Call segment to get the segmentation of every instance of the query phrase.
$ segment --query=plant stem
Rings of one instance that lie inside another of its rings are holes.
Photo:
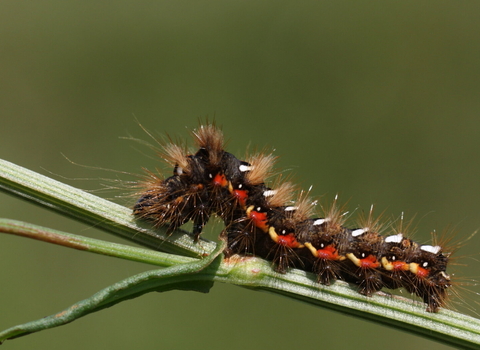
[[[213,250],[215,246],[213,242],[202,240],[202,244],[195,244],[186,232],[179,230],[167,235],[165,227],[154,230],[149,226],[134,220],[130,209],[55,180],[9,162],[0,159],[0,190],[17,196],[62,214],[66,216],[94,226],[108,232],[150,248],[187,256],[199,257]]]
[[[52,320],[64,315],[70,317],[64,323],[124,300],[155,290],[185,289],[207,291],[213,281],[235,284],[248,288],[266,290],[310,303],[420,335],[460,348],[471,349],[480,349],[480,320],[445,309],[437,313],[426,313],[424,304],[408,299],[378,293],[371,298],[358,294],[349,284],[339,281],[331,286],[318,285],[313,274],[293,269],[284,275],[273,271],[270,263],[258,258],[235,256],[213,265],[209,265],[223,246],[218,246],[214,254],[202,260],[110,243],[10,220],[0,220],[0,232],[15,234],[96,253],[168,267],[162,270],[148,271],[107,288],[99,293],[108,293],[123,286],[126,290],[121,299],[107,299],[112,302],[93,303],[79,314],[71,313],[73,306],[61,313],[50,316]],[[73,218],[77,219],[147,246],[189,256],[204,256],[213,251],[215,243],[204,241],[200,244],[194,242],[189,235],[180,232],[173,237],[140,226],[132,219],[130,210],[10,163],[0,160],[0,188],[4,190]],[[1,333],[0,340],[20,336],[19,330],[26,325],[11,328]],[[151,279],[159,281],[159,285],[145,283]],[[98,293],[83,302],[91,301],[99,296]],[[59,325],[52,321],[53,326]]]

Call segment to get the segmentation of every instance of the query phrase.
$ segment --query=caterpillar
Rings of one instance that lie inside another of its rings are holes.
[[[322,216],[314,217],[316,202],[309,198],[308,191],[299,191],[291,182],[281,181],[269,188],[265,180],[272,175],[276,157],[271,154],[253,154],[243,161],[226,151],[223,133],[214,122],[201,125],[191,133],[198,150],[193,152],[173,142],[164,145],[162,156],[173,168],[173,175],[166,178],[149,172],[132,212],[136,218],[150,221],[156,226],[168,226],[168,230],[173,231],[189,221],[193,223],[193,236],[197,241],[205,225],[214,214],[224,221],[228,247],[224,253],[227,258],[235,254],[257,256],[271,261],[276,271],[284,273],[290,268],[298,268],[316,274],[318,283],[329,285],[340,279],[356,285],[359,293],[368,296],[384,288],[393,289],[404,288],[410,293],[417,295],[426,305],[426,312],[436,312],[447,304],[448,290],[453,284],[446,271],[451,252],[440,245],[420,244],[406,237],[403,216],[389,234],[381,234],[384,228],[380,219],[374,215],[373,208],[359,219],[356,227],[348,228],[345,224],[347,219],[344,210],[337,202],[337,197],[329,207],[322,205]]]

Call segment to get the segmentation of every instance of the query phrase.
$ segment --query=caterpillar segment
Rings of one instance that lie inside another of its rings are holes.
[[[225,256],[236,254],[262,257],[271,261],[276,271],[283,273],[294,267],[315,273],[318,283],[329,285],[338,280],[343,280],[357,286],[358,293],[368,296],[384,288],[394,289],[403,288],[422,299],[430,313],[446,306],[452,284],[450,277],[446,272],[450,254],[445,252],[441,245],[421,245],[407,237],[408,225],[404,225],[403,216],[397,225],[382,225],[381,216],[373,216],[373,208],[358,221],[357,228],[348,228],[346,224],[347,214],[343,207],[338,205],[336,196],[331,206],[321,206],[322,217],[315,217],[316,202],[311,200],[306,192],[299,191],[289,182],[278,180],[270,186],[265,183],[274,172],[273,166],[277,158],[270,154],[255,153],[244,161],[224,150],[225,144],[222,131],[214,123],[201,126],[191,133],[198,150],[191,153],[184,147],[171,143],[164,146],[162,156],[173,168],[173,174],[167,179],[147,171],[139,198],[133,208],[134,217],[151,221],[156,226],[166,225],[171,232],[189,221],[193,222],[193,236],[197,240],[212,215],[216,215],[223,220],[228,243]],[[298,198],[294,200],[295,193],[299,193]]]

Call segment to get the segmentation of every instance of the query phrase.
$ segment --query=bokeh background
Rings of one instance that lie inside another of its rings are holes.
[[[480,133],[480,2],[416,1],[389,2],[377,1],[177,1],[68,2],[58,1],[9,1],[0,3],[0,157],[83,189],[101,189],[101,178],[132,179],[128,175],[96,170],[70,163],[62,154],[80,164],[132,173],[161,166],[150,150],[119,137],[130,135],[147,140],[136,119],[150,131],[186,139],[200,118],[215,117],[230,141],[227,148],[236,155],[244,154],[246,147],[273,150],[280,158],[278,166],[305,188],[313,184],[312,194],[328,202],[337,192],[351,210],[367,210],[373,202],[389,221],[404,212],[407,218],[416,217],[416,240],[429,241],[429,231],[453,227],[463,239],[480,227]],[[398,349],[434,346],[440,350],[448,347],[392,329],[273,295],[217,284],[208,295],[188,292],[152,293],[61,327],[5,343],[7,349],[243,349],[336,347],[358,349]],[[112,283],[151,267],[9,236],[0,235],[0,325],[2,329],[56,312]],[[117,238],[2,193],[0,197],[0,215],[74,233],[120,242]],[[477,234],[457,255],[466,255],[456,274],[468,280],[480,276],[478,257],[480,238]],[[469,313],[479,313],[475,293],[464,293],[459,307]],[[127,199],[117,198],[119,204],[132,205]],[[101,193],[114,199],[119,193]]]

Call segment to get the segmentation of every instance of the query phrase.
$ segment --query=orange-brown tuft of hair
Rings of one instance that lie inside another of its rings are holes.
[[[185,148],[177,144],[173,143],[169,143],[163,146],[163,151],[160,151],[160,154],[167,163],[173,167],[178,167],[182,169],[182,172],[190,173],[191,169],[188,161],[187,152]]]
[[[309,219],[314,213],[317,202],[313,200],[309,195],[309,191],[302,191],[298,194],[298,198],[295,201],[294,205],[295,209],[292,214],[292,218],[296,223],[300,223],[302,221]]]
[[[209,154],[209,160],[211,164],[215,166],[219,166],[224,152],[224,139],[223,132],[216,126],[215,122],[210,123],[212,124],[201,125],[196,129],[192,133],[194,140],[198,147],[202,148],[207,150]]]
[[[150,196],[153,198],[160,197],[168,192],[168,190],[164,185],[164,178],[147,169],[143,169],[145,174],[142,181],[138,182],[136,187],[138,187],[140,191],[134,194],[136,196],[142,198],[146,196]],[[158,215],[157,209],[152,206],[139,206],[135,205],[133,211],[134,215],[139,218],[150,220],[154,223],[155,226],[159,226],[166,223],[166,216]]]
[[[287,205],[291,203],[294,197],[296,191],[296,187],[290,182],[279,182],[277,186],[276,185],[272,191],[272,195],[267,197],[267,201],[270,207],[279,207]]]
[[[346,209],[346,204],[342,205],[338,205],[338,193],[330,205],[320,205],[324,217],[326,221],[326,226],[334,229],[338,232],[343,227],[346,221],[348,212]]]
[[[363,229],[367,233],[366,237],[378,235],[383,231],[384,225],[382,222],[382,213],[376,217],[374,214],[374,207],[372,204],[369,211],[367,215],[362,211],[360,215],[358,221],[359,228]]]
[[[272,154],[267,154],[259,153],[248,157],[246,161],[250,164],[250,170],[246,176],[246,181],[251,185],[256,185],[264,183],[266,179],[272,175],[273,171],[273,167],[277,159],[277,157]]]

